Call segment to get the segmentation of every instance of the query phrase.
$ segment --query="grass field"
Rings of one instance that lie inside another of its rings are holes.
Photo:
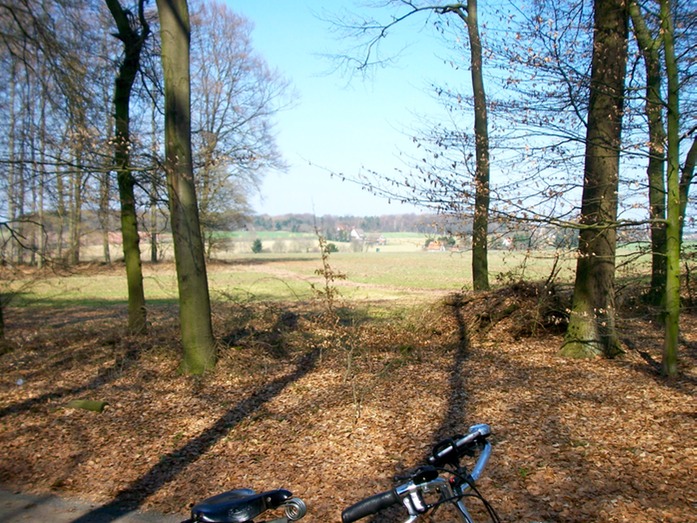
[[[338,252],[330,255],[329,264],[333,270],[347,277],[327,283],[317,271],[323,268],[319,253],[278,254],[270,253],[244,253],[223,261],[214,261],[208,264],[209,286],[213,299],[240,301],[283,301],[304,300],[314,296],[313,285],[320,288],[328,283],[337,288],[343,298],[361,300],[417,300],[426,295],[451,292],[471,288],[471,257],[469,253],[427,252],[421,250],[394,252],[373,250],[369,252]],[[117,263],[110,265],[91,265],[59,274],[26,275],[4,279],[5,293],[16,293],[13,305],[76,303],[86,304],[121,303],[127,301],[127,290],[123,266]],[[492,284],[523,279],[539,280],[548,278],[554,263],[553,252],[543,252],[533,255],[512,251],[492,251],[489,260]],[[144,264],[146,299],[158,301],[175,301],[177,296],[176,281],[173,264],[167,262],[160,264]],[[557,263],[561,268],[556,281],[571,282],[573,277],[574,259],[568,256]]]
[[[318,239],[314,233],[295,233],[284,231],[237,231],[218,235],[212,252],[214,261],[208,267],[211,294],[213,299],[262,301],[267,300],[303,300],[313,295],[312,285],[324,285],[323,279],[315,272],[322,268]],[[340,250],[330,256],[331,268],[347,276],[345,280],[333,282],[345,299],[375,300],[417,299],[423,295],[471,288],[471,251],[429,252],[424,250],[426,235],[415,233],[384,233],[385,245],[358,245],[345,242],[331,242]],[[117,264],[110,268],[95,269],[86,276],[80,271],[73,275],[46,278],[27,286],[18,304],[40,301],[65,301],[124,302],[127,297],[126,284]],[[490,250],[488,259],[491,285],[497,285],[522,279],[532,281],[547,280],[554,270],[555,281],[564,284],[573,282],[575,266],[575,252],[507,250]],[[176,282],[171,261],[172,247],[164,235],[160,246],[164,264],[153,265],[145,261],[149,254],[143,249],[146,298],[150,300],[176,300]],[[648,256],[640,262],[636,259],[638,246],[618,250],[618,278],[633,277],[649,273]],[[86,246],[82,252],[85,258],[98,263],[102,254],[102,246]],[[263,252],[252,254],[252,243],[257,239],[262,240]],[[6,290],[15,291],[22,282],[5,283]],[[112,256],[118,256],[120,247],[114,246]]]

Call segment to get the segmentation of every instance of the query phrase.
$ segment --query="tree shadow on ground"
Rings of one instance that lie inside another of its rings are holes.
[[[459,332],[455,346],[454,359],[449,381],[450,393],[447,410],[441,426],[435,433],[437,438],[452,437],[456,431],[462,431],[467,428],[463,426],[467,400],[465,377],[463,373],[463,364],[468,359],[470,347],[470,338],[463,312],[465,303],[461,294],[455,294],[447,304],[451,309]]]
[[[64,387],[5,407],[0,410],[0,419],[9,415],[35,408],[48,402],[94,390],[99,388],[114,380],[118,375],[137,363],[140,358],[141,351],[137,344],[132,344],[127,350],[124,355],[116,359],[112,365],[99,371],[93,379],[81,386],[73,387]],[[75,355],[71,353],[70,358],[74,359]],[[63,362],[59,362],[56,366],[60,365]]]
[[[650,377],[659,384],[668,386],[680,392],[688,393],[693,390],[697,383],[696,378],[681,371],[678,376],[673,378],[667,377],[663,374],[662,361],[661,363],[658,350],[663,348],[658,342],[655,347],[651,347],[655,350],[646,350],[646,347],[641,348],[642,342],[634,340],[629,336],[625,336],[622,341],[631,350],[636,352],[644,361],[647,365],[642,365],[638,363],[633,363],[632,367]],[[679,340],[681,347],[680,354],[678,358],[680,366],[684,368],[690,367],[694,367],[697,360],[697,343],[691,342],[681,336]]]
[[[198,436],[192,439],[182,446],[165,455],[147,472],[135,480],[126,488],[118,493],[112,501],[74,520],[73,523],[108,523],[140,508],[145,500],[174,479],[225,436],[232,428],[279,394],[288,386],[297,381],[315,368],[320,352],[318,348],[299,358],[295,371],[288,375],[277,379],[263,386],[227,412],[212,425]]]
[[[650,460],[636,458],[650,443],[640,437],[633,438],[623,430],[621,417],[625,410],[638,409],[622,396],[612,392],[613,387],[590,389],[585,385],[592,379],[592,369],[581,366],[541,366],[533,362],[511,365],[506,352],[489,351],[487,359],[492,368],[507,368],[506,394],[509,400],[506,416],[521,421],[515,428],[510,427],[503,436],[508,445],[519,445],[527,450],[532,440],[537,448],[532,454],[519,453],[516,460],[491,473],[495,482],[502,484],[502,477],[513,485],[505,488],[510,491],[521,491],[521,485],[527,495],[518,497],[518,515],[525,514],[529,517],[550,522],[607,521],[606,509],[617,503],[645,503],[649,507],[670,511],[672,500],[655,487],[671,480],[670,467],[652,472]],[[677,427],[693,423],[694,411],[674,411],[670,429],[651,427],[647,431],[681,432]],[[593,405],[596,415],[588,417],[585,426],[576,423],[571,405]],[[529,385],[531,378],[541,382],[559,380],[561,375],[566,385],[552,397],[548,388],[534,388]],[[546,405],[544,418],[538,417],[534,425],[524,417]],[[594,435],[615,430],[619,433],[616,441]],[[651,413],[646,411],[646,418],[651,419]]]
[[[433,432],[433,443],[464,433],[469,426],[478,420],[465,420],[467,397],[465,378],[463,371],[463,365],[468,358],[470,347],[470,338],[466,322],[463,313],[463,309],[466,304],[461,294],[455,294],[449,298],[446,305],[452,308],[452,313],[457,329],[457,338],[454,343],[454,355],[452,367],[449,376],[449,384],[450,396],[447,403],[447,408],[440,426]],[[385,523],[404,520],[405,514],[405,509],[401,505],[390,508],[374,515],[370,520],[371,523]],[[421,463],[426,463],[428,458],[432,454],[428,452],[422,456]]]

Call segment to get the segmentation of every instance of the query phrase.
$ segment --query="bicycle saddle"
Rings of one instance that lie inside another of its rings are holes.
[[[191,520],[195,522],[208,523],[246,523],[267,510],[276,508],[292,497],[292,493],[282,489],[269,491],[258,494],[252,489],[235,489],[209,498],[195,505],[191,511]]]

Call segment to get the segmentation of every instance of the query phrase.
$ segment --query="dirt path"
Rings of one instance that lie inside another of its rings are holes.
[[[109,522],[118,523],[181,523],[182,517],[160,514],[153,512],[130,511],[115,509],[109,509],[102,511],[98,505],[70,498],[61,498],[51,495],[37,495],[25,494],[0,490],[0,520],[6,523],[33,522],[71,523],[86,517],[93,523]]]

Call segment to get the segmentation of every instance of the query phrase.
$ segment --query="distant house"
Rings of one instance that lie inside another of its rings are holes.
[[[363,230],[361,229],[356,228],[352,228],[351,232],[350,233],[350,239],[353,241],[364,241],[365,239],[365,234]]]
[[[374,234],[368,234],[364,236],[364,243],[369,246],[383,246],[387,244],[386,238],[382,235],[373,233]]]
[[[434,240],[430,242],[429,242],[425,249],[429,252],[442,252],[446,250],[446,246],[445,243],[438,240]]]

